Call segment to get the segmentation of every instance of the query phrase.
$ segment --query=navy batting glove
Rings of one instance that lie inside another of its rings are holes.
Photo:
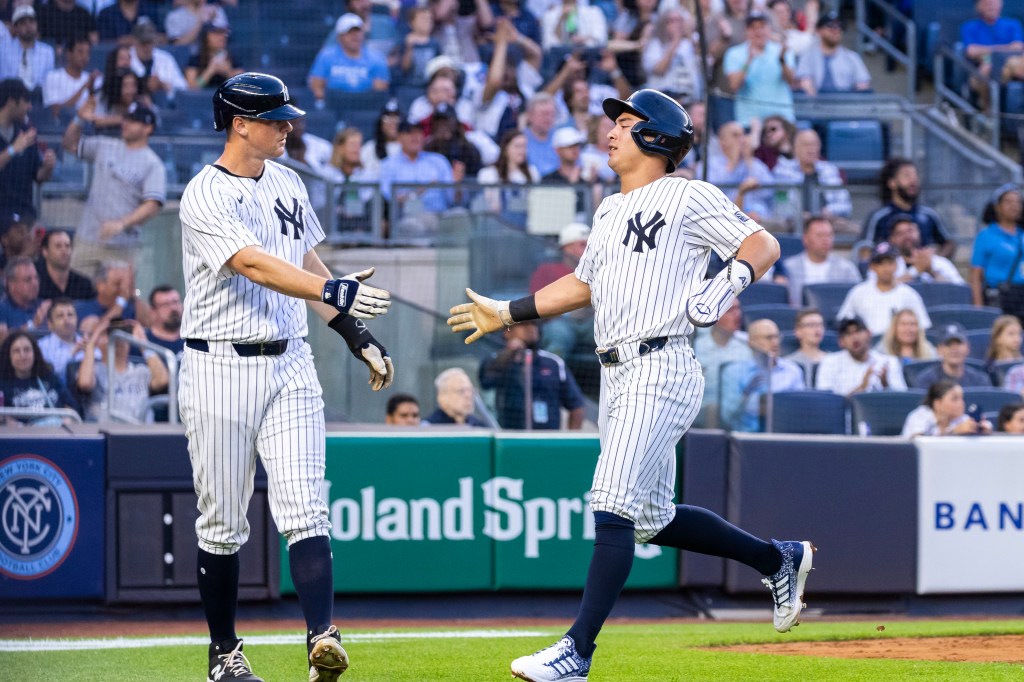
[[[373,275],[374,267],[369,269],[340,278],[327,280],[322,290],[321,301],[335,308],[342,314],[361,319],[370,319],[387,312],[391,304],[390,293],[385,290],[372,287],[363,283],[367,279]]]

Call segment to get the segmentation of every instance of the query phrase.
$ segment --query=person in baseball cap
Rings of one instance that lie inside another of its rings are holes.
[[[15,258],[23,256],[35,258],[37,250],[37,246],[32,236],[32,227],[35,222],[35,214],[28,210],[16,212],[5,210],[0,213],[0,242],[3,252],[0,256],[0,269],[5,268],[6,264]]]
[[[157,124],[157,117],[155,112],[144,104],[140,102],[133,102],[129,106],[125,115],[125,119],[142,123],[155,129]]]
[[[915,377],[912,383],[914,387],[926,389],[940,380],[950,380],[964,387],[992,387],[992,380],[986,371],[968,365],[966,361],[970,354],[970,345],[966,330],[960,323],[952,322],[941,326],[938,332],[936,349],[941,360],[940,364],[929,368]]]
[[[582,147],[587,141],[586,135],[574,127],[568,126],[557,129],[551,137],[553,147],[559,159],[559,167],[542,178],[543,183],[574,184],[588,180],[581,177],[582,171],[580,164],[580,156]],[[582,208],[577,200],[577,213]]]

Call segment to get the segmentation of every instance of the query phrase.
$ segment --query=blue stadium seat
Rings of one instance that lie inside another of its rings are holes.
[[[993,382],[998,387],[1004,386],[1006,374],[1012,369],[1017,366],[1024,364],[1024,361],[1012,360],[1014,361],[1004,361],[993,364],[989,366],[988,370]]]
[[[925,371],[940,364],[940,360],[934,359],[932,360],[918,360],[909,362],[903,365],[903,372],[905,381],[909,388],[916,385],[918,376]]]
[[[788,290],[784,285],[763,281],[751,285],[740,294],[740,300],[742,305],[773,304],[786,304],[788,301]]]
[[[748,328],[752,322],[762,319],[769,319],[775,322],[781,331],[792,331],[795,326],[795,316],[799,310],[787,304],[752,304],[742,307],[744,326]]]
[[[780,247],[780,260],[798,254],[804,250],[801,234],[774,234],[775,237],[779,243]]]
[[[965,335],[970,346],[969,358],[984,360],[987,352],[990,341],[991,329],[979,329],[977,330],[968,330]]]
[[[1002,109],[1003,113],[1015,115],[1015,118],[1004,118],[1003,123],[1003,131],[1008,136],[1015,137],[1018,129],[1024,127],[1024,123],[1019,117],[1024,111],[1024,83],[1020,82],[1011,82],[1005,86],[1002,102]]]
[[[927,391],[919,389],[910,389],[906,391],[880,391],[854,394],[851,398],[853,432],[861,435],[882,436],[892,436],[900,434],[908,414],[921,404]]]
[[[968,387],[963,389],[965,405],[969,411],[972,405],[977,407],[977,412],[999,411],[1004,405],[1021,401],[1021,396],[1015,392],[997,388]]]
[[[842,435],[847,433],[846,397],[827,391],[810,391],[779,392],[773,395],[773,410],[771,424],[771,431],[777,433],[816,434],[827,434]]]
[[[998,308],[967,304],[931,305],[927,310],[934,329],[950,323],[960,323],[966,330],[985,329],[990,329],[995,319],[1003,312]]]
[[[919,293],[927,309],[933,307],[950,305],[954,304],[971,305],[972,301],[972,296],[970,287],[966,285],[956,284],[945,282],[909,282],[910,286]]]
[[[802,296],[805,305],[816,308],[822,313],[827,328],[834,323],[839,310],[849,291],[855,284],[849,283],[821,283],[804,286]]]
[[[332,142],[339,125],[345,126],[346,123],[338,118],[332,111],[311,109],[306,109],[305,124],[306,132],[317,136],[330,142]]]
[[[868,182],[877,180],[877,174],[886,158],[886,132],[881,121],[866,119],[864,120],[839,120],[827,122],[824,140],[825,157],[842,168],[849,182],[861,181]]]
[[[348,120],[353,112],[370,112],[376,120],[380,112],[391,96],[387,91],[376,91],[360,93],[352,93],[333,90],[327,90],[326,97],[327,109],[334,111],[340,117]]]

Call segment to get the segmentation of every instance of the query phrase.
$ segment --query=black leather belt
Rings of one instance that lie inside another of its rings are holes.
[[[282,354],[288,349],[288,339],[283,340],[249,344],[235,343],[231,344],[238,355],[242,357],[271,356],[277,356]],[[185,344],[188,347],[201,352],[209,352],[209,344],[207,341],[198,339],[186,339]]]
[[[663,348],[667,344],[669,337],[663,336],[647,339],[639,342],[637,346],[637,356],[643,356],[649,353]],[[601,364],[605,366],[615,365],[620,363],[620,351],[619,347],[612,347],[608,348],[599,348],[595,350]]]

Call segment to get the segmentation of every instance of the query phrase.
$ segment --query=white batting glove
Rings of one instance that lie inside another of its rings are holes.
[[[358,319],[370,319],[388,312],[391,304],[390,293],[383,289],[371,287],[362,283],[374,274],[375,268],[371,267],[363,271],[347,275],[342,278],[328,280],[323,287],[321,301],[332,306],[342,313]]]
[[[447,321],[453,332],[474,331],[465,340],[466,345],[472,343],[486,334],[515,324],[509,311],[510,300],[497,300],[482,296],[467,287],[466,292],[472,302],[455,306],[450,309],[451,316]]]
[[[379,391],[390,386],[394,378],[395,372],[392,359],[382,347],[375,342],[369,342],[357,350],[357,357],[365,363],[370,371],[369,383],[373,391]]]
[[[737,259],[730,259],[724,268],[713,278],[706,281],[703,287],[689,298],[686,305],[686,314],[689,321],[696,327],[711,327],[730,308],[735,298],[754,281],[754,272],[750,264],[745,261]]]

